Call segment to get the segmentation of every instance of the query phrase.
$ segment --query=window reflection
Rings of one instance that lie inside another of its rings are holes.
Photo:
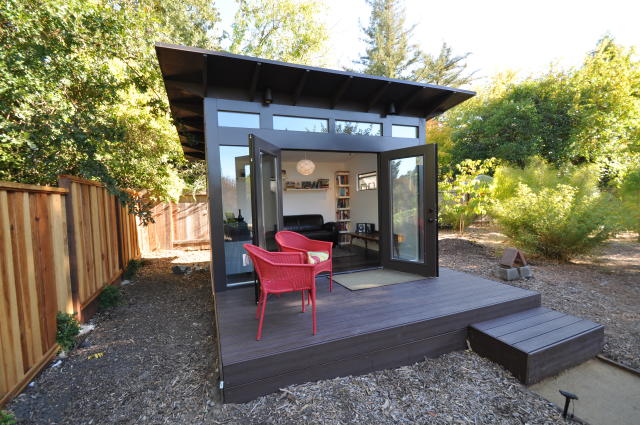
[[[352,121],[336,120],[336,133],[355,135],[382,136],[382,127],[380,123],[370,123],[366,122]]]
[[[392,258],[400,260],[424,263],[424,252],[422,244],[424,228],[422,205],[423,188],[421,188],[423,172],[423,156],[417,156],[390,160],[390,172],[392,215]]]
[[[218,126],[223,127],[257,128],[261,127],[260,126],[259,121],[259,114],[255,113],[238,112],[228,111],[218,111]]]
[[[238,283],[253,280],[252,265],[243,265],[244,243],[251,243],[253,236],[251,201],[250,163],[249,150],[248,146],[220,146],[221,177],[224,236],[224,248],[227,283]]]
[[[302,131],[309,132],[313,132],[328,133],[328,120],[326,119],[313,118],[288,116],[274,115],[273,118],[273,126],[274,130]]]
[[[413,138],[418,138],[418,127],[414,126],[398,125],[392,125],[392,137]]]

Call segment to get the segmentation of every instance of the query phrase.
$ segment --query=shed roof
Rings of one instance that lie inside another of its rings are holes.
[[[206,97],[261,102],[266,88],[271,90],[274,104],[305,106],[384,114],[392,102],[398,115],[418,117],[430,119],[457,105],[475,95],[472,91],[356,73],[288,63],[190,47],[160,43],[156,43],[156,51],[170,104],[172,114],[176,122],[185,154],[194,159],[204,159],[204,124],[202,99]]]

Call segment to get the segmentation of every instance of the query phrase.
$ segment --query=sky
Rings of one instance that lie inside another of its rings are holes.
[[[608,32],[621,44],[640,48],[640,0],[582,0],[540,0],[534,1],[506,0],[457,1],[405,0],[407,25],[416,25],[412,41],[426,51],[434,54],[438,52],[442,42],[447,42],[456,54],[471,53],[467,61],[469,70],[475,71],[480,83],[500,71],[514,70],[525,76],[542,72],[553,62],[562,67],[579,66],[587,52],[593,49],[597,41]],[[353,67],[353,63],[365,50],[361,28],[368,23],[370,9],[364,0],[321,0],[325,5],[324,16],[330,35],[326,67],[337,69]],[[225,27],[231,24],[236,9],[234,0],[216,1]]]

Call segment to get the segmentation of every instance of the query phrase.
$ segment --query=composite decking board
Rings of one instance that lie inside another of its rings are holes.
[[[336,283],[331,294],[325,282],[319,281],[318,310],[318,335],[311,336],[311,311],[300,314],[301,300],[299,294],[288,294],[268,302],[262,341],[255,341],[256,322],[253,288],[242,288],[216,294],[223,374],[226,388],[225,395],[237,393],[238,388],[267,387],[272,392],[279,376],[288,376],[292,379],[287,384],[323,379],[317,364],[352,364],[358,358],[377,357],[373,353],[384,353],[394,358],[392,364],[400,366],[403,360],[401,345],[422,343],[414,346],[426,350],[452,350],[451,346],[438,347],[443,336],[453,332],[463,332],[466,337],[466,328],[470,323],[489,320],[495,317],[540,307],[540,294],[466,274],[442,269],[441,277],[358,291],[350,291]],[[333,366],[347,372],[334,375],[354,374],[355,366]],[[457,341],[456,348],[464,348],[464,343]]]
[[[583,320],[577,317],[569,315],[563,315],[554,319],[517,331],[497,337],[500,340],[511,345],[515,346],[520,343],[539,337],[543,338],[547,338],[553,333],[559,329]]]
[[[522,311],[514,314],[502,316],[497,318],[486,321],[481,322],[472,324],[475,329],[485,332],[500,326],[506,325],[517,322],[530,317],[545,313],[552,310],[542,307],[538,307],[538,308]]]
[[[291,370],[307,368],[324,361],[332,361],[351,356],[360,355],[366,352],[374,351],[441,335],[459,328],[465,329],[475,316],[490,317],[499,314],[508,313],[538,305],[539,300],[529,296],[527,299],[517,300],[481,308],[474,311],[406,325],[397,328],[387,329],[332,341],[327,341],[321,344],[269,355],[237,363],[226,364],[224,368],[225,374],[225,381],[231,384],[243,383],[276,373],[283,373]]]
[[[401,298],[396,297],[391,299],[371,299],[357,300],[357,305],[342,302],[343,294],[338,293],[326,294],[331,298],[318,303],[318,319],[322,320],[324,333],[334,328],[334,324],[346,319],[352,320],[351,333],[359,333],[357,326],[362,322],[366,328],[370,328],[369,318],[383,319],[392,324],[410,322],[413,315],[417,315],[420,319],[437,316],[439,311],[464,310],[463,301],[476,304],[475,296],[488,294],[500,298],[509,297],[513,294],[497,290],[490,292],[483,288],[463,288],[463,292],[452,291],[419,303],[410,297],[416,292],[410,291]],[[267,304],[267,313],[265,317],[265,333],[269,327],[277,329],[280,325],[286,325],[288,338],[294,336],[297,332],[302,331],[304,335],[310,333],[310,326],[305,330],[291,323],[300,309],[300,298],[297,294],[276,298]],[[233,323],[228,330],[238,330],[246,328],[246,312]],[[268,342],[266,336],[261,342],[265,347],[274,341]],[[433,309],[434,305],[441,310]],[[329,308],[324,309],[325,305]]]
[[[555,330],[521,342],[514,345],[517,348],[528,353],[552,346],[559,342],[576,336],[595,329],[602,326],[590,321],[580,319],[580,320],[569,325]]]
[[[461,329],[456,331],[421,340],[382,349],[324,363],[319,362],[308,368],[289,371],[238,385],[225,386],[224,393],[225,402],[237,403],[251,400],[262,395],[276,391],[280,388],[297,383],[328,379],[340,376],[365,374],[372,371],[412,364],[422,360],[426,357],[433,357],[466,347],[466,329]]]
[[[550,311],[540,314],[499,326],[492,328],[486,332],[491,335],[497,337],[502,337],[515,332],[524,330],[561,317],[566,316],[566,314],[555,311]]]
[[[469,339],[474,351],[499,363],[509,370],[525,384],[532,384],[595,356],[601,349],[604,336],[604,328],[596,323],[559,312],[553,319],[552,310],[544,309],[535,309],[529,312],[523,312],[490,321],[473,324],[469,327]],[[519,328],[519,330],[504,334],[510,328],[514,329]]]
[[[287,350],[292,342],[297,346],[310,344],[323,343],[326,338],[346,337],[373,329],[393,326],[426,319],[468,310],[494,302],[499,302],[535,293],[470,276],[477,282],[471,283],[449,281],[442,285],[432,285],[437,279],[430,279],[426,285],[431,284],[429,293],[425,292],[425,283],[417,283],[422,287],[417,287],[415,282],[365,290],[355,294],[336,285],[332,294],[324,294],[331,298],[323,301],[319,297],[318,308],[319,335],[311,336],[310,311],[304,319],[296,313],[300,308],[300,297],[294,295],[288,303],[281,299],[273,300],[271,310],[268,303],[265,321],[265,334],[262,341],[252,341],[258,323],[251,319],[256,307],[250,302],[250,289],[243,295],[235,290],[234,303],[222,303],[220,322],[223,360],[228,354],[236,361],[264,354],[272,350]],[[409,314],[409,305],[418,310],[415,316]],[[337,326],[343,320],[349,320],[349,326]],[[274,334],[281,326],[285,331],[282,335]],[[422,289],[424,300],[418,296],[417,289]],[[380,290],[392,293],[376,296]],[[359,309],[352,304],[362,304],[367,307]],[[470,301],[462,302],[461,298],[469,297]],[[372,326],[371,319],[375,319],[379,322]],[[456,277],[461,276],[468,279],[469,275],[460,274]],[[375,305],[371,304],[376,298],[380,298]],[[227,292],[221,295],[231,299]],[[478,281],[491,284],[478,285]],[[381,317],[388,321],[381,324]],[[488,292],[489,287],[496,292]],[[430,305],[438,307],[426,309]],[[333,331],[338,327],[338,335]],[[233,307],[228,311],[225,306]],[[439,298],[435,295],[440,290]],[[477,297],[481,292],[484,297]],[[466,293],[466,297],[460,296]]]

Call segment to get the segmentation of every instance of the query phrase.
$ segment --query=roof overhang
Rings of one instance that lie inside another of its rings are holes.
[[[263,91],[269,87],[275,104],[295,105],[385,114],[391,103],[395,106],[396,114],[431,119],[474,96],[474,92],[465,90],[350,72],[313,67],[176,45],[156,43],[156,51],[170,104],[171,111],[177,126],[185,156],[191,159],[204,159],[204,135],[203,98],[208,97],[256,102],[262,102]]]

